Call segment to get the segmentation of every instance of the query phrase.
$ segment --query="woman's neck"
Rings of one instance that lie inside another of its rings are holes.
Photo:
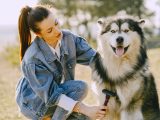
[[[49,45],[55,49],[55,48],[57,45],[59,40],[57,41],[52,43],[48,43]]]
[[[55,48],[60,40],[61,39],[57,40],[44,40],[45,42],[55,49]]]

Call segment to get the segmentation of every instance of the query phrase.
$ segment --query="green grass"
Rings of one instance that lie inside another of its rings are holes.
[[[8,62],[12,64],[10,65],[16,66],[14,67],[19,66],[19,59],[20,61],[19,57],[20,59],[19,54],[19,46],[17,45],[13,46],[9,46],[5,48],[5,52],[3,52],[3,55],[7,61],[10,61]]]

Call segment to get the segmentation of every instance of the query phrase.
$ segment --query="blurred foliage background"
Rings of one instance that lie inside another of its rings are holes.
[[[48,5],[55,8],[56,14],[59,17],[60,21],[63,21],[63,27],[66,28],[70,29],[74,31],[80,35],[84,36],[89,42],[90,43],[94,45],[96,37],[95,33],[98,29],[94,26],[97,24],[95,24],[98,19],[99,18],[113,15],[118,14],[127,14],[132,15],[139,18],[140,19],[146,19],[149,23],[145,25],[144,30],[146,34],[147,39],[149,43],[148,46],[149,48],[158,47],[160,46],[159,42],[160,34],[160,30],[159,26],[157,26],[152,22],[152,18],[156,14],[152,11],[146,8],[145,4],[146,0],[39,0],[38,2],[39,4]],[[158,0],[157,3],[160,7],[160,0]],[[152,44],[150,41],[148,40],[152,40]]]

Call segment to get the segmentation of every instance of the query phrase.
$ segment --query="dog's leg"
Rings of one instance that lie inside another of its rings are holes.
[[[110,109],[106,112],[106,116],[102,119],[105,120],[120,120],[120,116],[119,112],[115,111],[117,110],[112,109],[108,108]]]
[[[121,113],[121,120],[144,120],[142,113],[140,109],[138,109],[131,112],[129,112],[125,110],[124,109]]]
[[[118,119],[117,119],[117,115],[109,112],[110,113],[107,113],[105,117],[104,116],[103,120],[120,120]]]
[[[128,113],[128,112],[124,110],[123,110],[120,115],[120,120],[128,120],[128,116],[129,118]]]
[[[131,120],[144,120],[142,113],[140,109],[139,109],[135,110],[135,111],[130,113],[129,117],[133,119]]]

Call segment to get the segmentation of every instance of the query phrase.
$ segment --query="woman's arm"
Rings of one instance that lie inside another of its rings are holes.
[[[80,37],[75,35],[75,39],[76,49],[76,53],[77,63],[85,65],[90,65],[90,63],[95,55],[96,54],[96,50],[93,49],[84,38]]]

